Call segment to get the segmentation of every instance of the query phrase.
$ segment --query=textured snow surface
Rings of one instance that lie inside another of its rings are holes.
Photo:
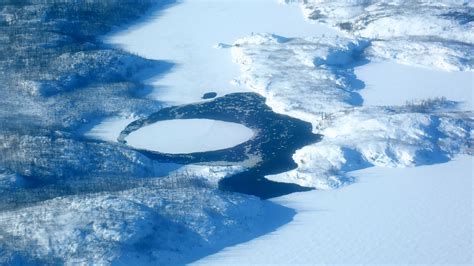
[[[386,168],[374,167],[350,173],[358,179],[357,183],[337,190],[315,191],[287,195],[271,201],[295,209],[297,213],[293,220],[276,231],[251,241],[225,249],[221,252],[203,259],[196,264],[206,265],[230,265],[234,264],[253,265],[283,264],[288,265],[328,265],[338,264],[351,265],[358,264],[379,265],[383,264],[398,265],[416,264],[431,265],[473,265],[473,223],[473,157],[461,155],[447,163],[409,168]]]
[[[305,116],[306,120],[316,120],[320,118],[322,113],[335,111],[360,103],[360,96],[355,92],[360,88],[355,79],[352,69],[340,68],[338,67],[356,62],[367,45],[366,42],[343,38],[318,37],[290,38],[269,34],[254,34],[254,35],[237,40],[232,48],[232,54],[236,63],[240,64],[242,73],[241,82],[267,98],[267,103],[276,111],[300,118]]]
[[[278,224],[278,220],[266,221],[270,212],[275,212],[274,218],[281,214],[280,219],[286,219],[292,215],[290,210],[251,197],[219,192],[215,189],[197,181],[180,177],[171,177],[164,180],[152,180],[144,186],[118,192],[108,192],[76,196],[64,196],[41,202],[33,206],[4,211],[0,215],[0,239],[6,246],[2,246],[3,259],[10,257],[10,262],[21,264],[34,260],[49,264],[59,263],[74,264],[80,263],[91,264],[128,263],[163,264],[180,264],[188,262],[210,252],[214,252],[225,246],[251,238]]]
[[[439,1],[419,0],[399,0],[395,1],[387,0],[369,0],[357,1],[343,0],[339,1],[323,0],[307,0],[302,2],[305,16],[310,19],[325,23],[346,32],[352,36],[370,39],[373,44],[367,52],[378,58],[387,59],[393,59],[405,64],[418,65],[447,70],[474,70],[474,26],[472,14],[474,9],[473,1],[466,0],[443,0]]]
[[[293,157],[299,166],[297,170],[270,177],[275,180],[290,181],[323,189],[334,188],[353,181],[352,177],[347,175],[348,171],[364,168],[370,166],[393,167],[406,167],[427,164],[440,163],[448,160],[457,153],[471,152],[473,130],[472,129],[472,120],[468,118],[459,118],[457,113],[451,115],[447,114],[430,114],[384,108],[362,108],[349,112],[333,113],[331,122],[320,131],[325,136],[322,142],[298,150]]]
[[[177,119],[161,121],[143,127],[127,136],[126,140],[128,145],[136,148],[157,151],[171,154],[201,152],[224,149],[233,147],[248,140],[253,137],[254,133],[252,130],[240,124],[215,120],[205,119]]]
[[[294,158],[299,168],[289,172],[268,177],[277,181],[292,182],[321,189],[335,188],[353,181],[345,172],[373,165],[392,167],[402,167],[443,162],[459,152],[469,152],[472,145],[472,115],[469,111],[460,111],[456,108],[457,103],[441,98],[436,98],[414,101],[402,106],[363,106],[363,99],[358,92],[364,88],[364,83],[356,78],[354,71],[355,66],[367,63],[367,56],[364,52],[370,47],[370,43],[349,38],[289,38],[268,34],[256,34],[237,40],[231,48],[235,62],[241,65],[242,75],[241,82],[267,98],[267,103],[276,111],[311,122],[315,133],[321,133],[325,136],[321,142],[308,146],[296,152]]]

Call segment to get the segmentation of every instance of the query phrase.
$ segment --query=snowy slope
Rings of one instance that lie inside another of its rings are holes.
[[[155,179],[144,181],[142,185],[116,192],[110,191],[72,196],[64,196],[41,202],[32,206],[4,211],[0,212],[0,241],[2,241],[0,263],[10,263],[21,265],[30,262],[49,264],[111,264],[127,265],[131,263],[169,265],[183,264],[194,260],[206,254],[211,254],[226,246],[248,240],[270,231],[291,219],[293,212],[289,209],[248,196],[220,192],[202,181],[192,179],[188,176],[176,176],[159,180]]]
[[[291,210],[250,196],[220,192],[216,186],[216,181],[238,169],[231,167],[207,167],[160,164],[129,148],[114,142],[129,118],[159,109],[161,105],[155,101],[141,98],[145,86],[141,84],[142,70],[152,68],[159,73],[168,71],[171,64],[146,59],[101,43],[98,38],[115,26],[133,21],[152,5],[146,1],[131,3],[120,1],[88,1],[87,5],[76,2],[26,1],[13,1],[0,3],[1,52],[0,63],[1,74],[0,137],[0,265],[121,264],[184,264],[223,248],[264,234],[289,221],[294,214]],[[102,141],[86,139],[75,131],[83,126],[87,128],[103,118],[117,116],[124,119],[107,119],[85,135]],[[212,184],[203,179],[199,175],[212,179]],[[158,2],[152,1],[158,9],[162,7]]]
[[[288,38],[263,34],[252,35],[236,41],[231,49],[236,62],[241,65],[242,75],[241,80],[251,88],[267,97],[267,102],[274,110],[313,122],[313,130],[326,136],[322,141],[297,151],[294,157],[299,166],[296,170],[270,177],[276,180],[303,184],[326,190],[287,195],[272,201],[295,209],[297,213],[294,220],[274,233],[228,249],[197,262],[204,265],[245,264],[386,264],[472,264],[472,197],[473,155],[456,155],[460,153],[472,154],[473,128],[472,100],[473,72],[446,72],[442,71],[472,70],[472,23],[455,20],[468,18],[472,8],[468,2],[456,1],[302,1],[306,17],[345,30],[344,38]],[[365,85],[378,80],[378,85],[371,88],[380,101],[366,100]],[[334,190],[327,191],[355,181],[353,185]],[[390,82],[401,81],[396,88]],[[449,13],[451,17],[442,18],[441,14]],[[430,67],[430,71],[416,66]]]

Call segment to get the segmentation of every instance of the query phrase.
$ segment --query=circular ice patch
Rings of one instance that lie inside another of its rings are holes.
[[[208,119],[175,119],[171,120],[164,120],[142,127],[137,130],[130,133],[125,139],[128,145],[135,148],[172,154],[179,154],[212,151],[230,148],[247,141],[254,136],[254,132],[249,128],[241,124]]]

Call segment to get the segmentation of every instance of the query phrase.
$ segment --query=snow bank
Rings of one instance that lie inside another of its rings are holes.
[[[237,40],[232,48],[232,53],[235,62],[241,66],[242,76],[240,82],[267,98],[267,103],[273,110],[309,121],[318,121],[325,113],[338,111],[351,106],[360,104],[361,100],[356,91],[361,88],[353,73],[352,69],[338,67],[357,63],[368,43],[345,38],[313,37],[288,39],[283,37],[270,34],[254,34],[254,35]]]
[[[173,154],[201,152],[219,150],[233,147],[250,139],[254,136],[254,132],[250,129],[241,124],[207,119],[175,119],[160,121],[143,127],[129,134],[125,139],[128,145],[137,148]]]
[[[347,176],[347,172],[371,166],[390,167],[406,167],[445,162],[457,153],[470,153],[474,134],[472,120],[460,117],[456,114],[434,114],[408,111],[403,108],[398,109],[382,108],[362,108],[347,112],[343,112],[331,115],[331,119],[320,132],[325,136],[322,141],[297,151],[293,157],[299,167],[293,171],[269,177],[270,179],[287,182],[293,182],[303,185],[324,189],[336,188],[353,181],[352,176]]]

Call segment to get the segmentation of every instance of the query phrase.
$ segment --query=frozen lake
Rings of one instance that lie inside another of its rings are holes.
[[[254,136],[254,132],[250,129],[241,124],[208,119],[174,119],[157,122],[134,131],[126,137],[127,144],[135,148],[161,152],[162,153],[176,154],[200,152],[219,150],[233,147],[250,139]]]
[[[387,61],[368,64],[355,69],[355,75],[364,82],[366,86],[360,93],[364,101],[364,105],[402,105],[409,101],[441,97],[445,96],[450,100],[458,101],[463,109],[473,110],[473,97],[474,73],[469,71],[454,71],[450,72],[441,70],[425,68],[400,64],[392,61]]]
[[[241,1],[216,1],[184,0],[154,15],[145,23],[140,24],[109,38],[108,42],[121,46],[126,50],[149,59],[168,60],[177,65],[163,76],[149,80],[154,89],[149,97],[174,105],[199,102],[203,94],[210,91],[216,92],[218,96],[234,92],[245,92],[250,90],[246,87],[232,81],[240,76],[240,70],[238,65],[232,63],[232,57],[229,49],[216,49],[219,43],[231,44],[239,38],[255,33],[265,32],[290,37],[332,35],[336,34],[334,30],[322,25],[309,23],[304,19],[299,5],[295,4],[290,5],[280,4],[275,0]]]
[[[443,264],[448,265],[468,263],[472,260],[472,185],[473,157],[462,155],[447,163],[411,168],[387,168],[373,167],[352,172],[359,179],[356,183],[341,189],[324,191],[318,190],[309,192],[292,194],[277,198],[271,201],[297,210],[294,220],[272,233],[245,243],[231,247],[198,261],[196,265],[257,265],[280,264],[296,265],[349,264]]]

